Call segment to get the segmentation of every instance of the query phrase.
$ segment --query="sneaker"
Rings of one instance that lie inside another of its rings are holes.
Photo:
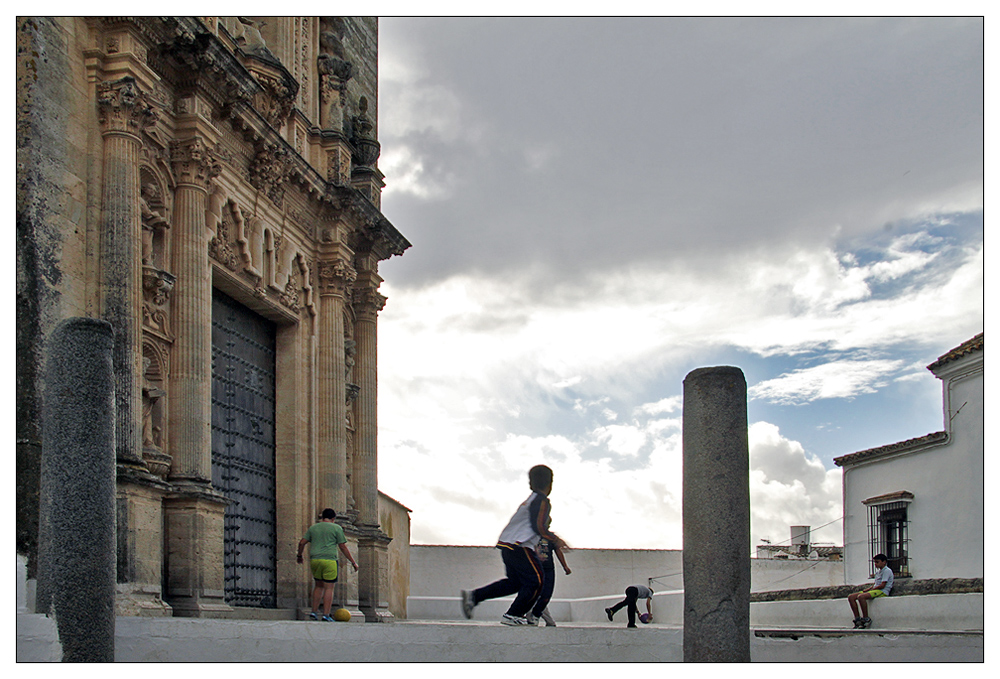
[[[872,621],[869,617],[863,617],[861,623],[861,627],[862,629],[866,629],[870,628]]]
[[[611,608],[605,608],[605,611],[609,621],[613,622],[613,616],[614,614]]]
[[[526,617],[514,616],[508,614],[504,614],[500,622],[505,625],[514,626],[525,626],[530,624]]]
[[[555,627],[556,623],[549,613],[547,608],[542,614],[542,618],[545,622],[546,626],[551,626]]]
[[[317,612],[313,611],[314,612],[310,612],[309,617],[312,620],[317,621],[321,620]]]
[[[627,625],[626,629],[637,629],[637,625],[633,624]]]
[[[530,613],[525,616],[528,625],[537,626],[538,624],[539,618]]]
[[[463,614],[466,619],[471,619],[473,611],[476,605],[473,594],[472,592],[465,590],[461,590],[461,603]]]
[[[857,629],[862,628],[862,620],[864,620],[860,617],[856,617],[853,621],[854,629]]]
[[[324,622],[334,622],[334,620],[331,616],[327,615],[323,615],[321,619]]]

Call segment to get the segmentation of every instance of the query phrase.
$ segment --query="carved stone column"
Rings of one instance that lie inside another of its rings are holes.
[[[318,510],[331,506],[340,517],[347,511],[346,461],[346,387],[344,333],[344,305],[356,275],[354,269],[340,257],[318,263],[318,272],[320,292],[318,378],[319,384],[318,463],[319,467]]]
[[[173,327],[176,337],[171,356],[171,371],[169,391],[169,420],[172,462],[170,477],[171,482],[192,483],[207,486],[211,484],[211,433],[212,289],[206,220],[208,182],[220,169],[201,139],[194,138],[172,144],[171,154],[177,182],[175,196],[173,239],[173,272],[176,278],[172,295]]]
[[[114,335],[113,361],[115,389],[115,450],[119,466],[145,471],[141,455],[142,439],[142,330],[142,283],[139,155],[142,143],[141,134],[145,127],[155,122],[158,116],[146,94],[142,92],[133,77],[127,75],[117,80],[100,83],[97,88],[97,101],[104,148],[103,163],[101,246],[102,288],[102,317],[111,323]]]
[[[377,315],[387,300],[377,290],[382,280],[376,272],[378,260],[374,254],[366,253],[357,257],[358,279],[354,290],[353,305],[356,314],[355,339],[357,352],[355,374],[359,389],[356,405],[356,427],[354,469],[355,496],[358,512],[357,525],[361,534],[358,545],[359,557],[359,606],[368,622],[389,622],[394,618],[388,610],[388,556],[387,547],[390,540],[379,528],[377,473]]]
[[[360,388],[356,404],[355,467],[354,471],[355,489],[354,493],[358,511],[358,526],[364,528],[377,528],[379,524],[377,502],[377,316],[387,300],[377,290],[381,280],[374,268],[374,257],[357,258],[370,266],[363,268],[359,266],[357,286],[354,291],[356,358],[355,375]]]
[[[166,594],[176,616],[207,617],[222,615],[231,610],[224,600],[224,519],[227,500],[211,487],[212,290],[206,217],[209,182],[219,171],[219,166],[202,139],[196,136],[172,144],[171,157],[177,182],[174,204],[173,247],[173,267],[176,279],[172,300],[173,326],[176,337],[171,355],[171,372],[168,401],[169,414],[171,469],[169,479],[176,490],[164,502],[166,542]]]

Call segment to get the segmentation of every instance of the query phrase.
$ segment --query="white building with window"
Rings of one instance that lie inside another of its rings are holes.
[[[839,457],[833,461],[843,469],[845,577],[848,584],[862,583],[872,576],[872,556],[884,552],[895,575],[917,579],[984,577],[984,336],[983,332],[948,352],[927,367],[943,384],[944,431]]]

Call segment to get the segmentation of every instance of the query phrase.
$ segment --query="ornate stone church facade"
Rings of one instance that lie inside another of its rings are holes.
[[[17,21],[17,440],[18,552],[36,556],[44,339],[60,319],[83,316],[108,320],[114,332],[118,614],[233,617],[283,615],[309,606],[309,567],[295,564],[296,543],[324,506],[336,509],[360,567],[338,583],[338,600],[367,621],[387,620],[388,537],[379,525],[377,478],[377,319],[387,299],[380,292],[379,264],[411,245],[379,211],[383,177],[377,166],[377,19],[335,17],[19,17]]]

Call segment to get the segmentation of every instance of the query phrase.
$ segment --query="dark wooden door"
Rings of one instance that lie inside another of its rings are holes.
[[[217,290],[213,292],[212,371],[212,479],[214,487],[232,500],[225,514],[225,600],[233,606],[273,608],[276,604],[275,417],[275,325]]]

